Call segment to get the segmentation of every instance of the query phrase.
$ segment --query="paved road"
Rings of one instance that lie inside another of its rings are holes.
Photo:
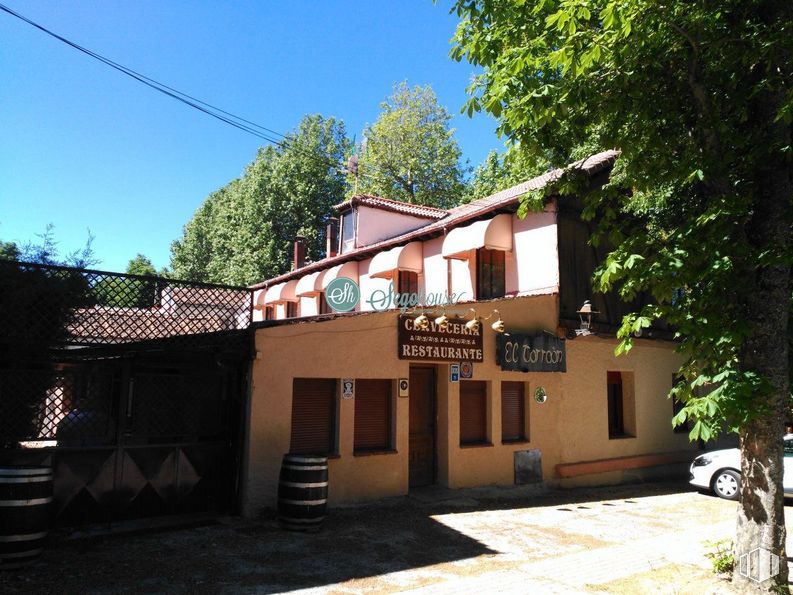
[[[736,504],[692,491],[684,484],[649,484],[542,493],[529,489],[434,490],[371,505],[332,510],[323,531],[311,536],[280,531],[272,518],[252,522],[230,518],[214,525],[155,534],[117,536],[81,541],[62,541],[46,551],[41,561],[22,572],[0,573],[0,593],[266,593],[293,592],[303,594],[405,593],[425,594],[556,593],[640,593],[649,575],[653,592],[729,593],[729,585],[712,577],[704,543],[732,537]]]

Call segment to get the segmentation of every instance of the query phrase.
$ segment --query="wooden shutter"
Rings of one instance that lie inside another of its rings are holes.
[[[333,311],[328,304],[326,298],[326,292],[320,292],[318,296],[319,305],[318,310],[319,314],[328,314],[333,313]]]
[[[355,389],[354,450],[388,450],[391,446],[391,380],[357,379]]]
[[[398,271],[398,277],[397,292],[401,294],[418,294],[419,289],[418,286],[418,275],[416,272],[408,271]]]
[[[493,299],[505,296],[505,255],[504,251],[481,248],[477,252],[477,299]]]
[[[486,383],[482,381],[460,381],[460,444],[468,444],[487,443],[487,438]]]
[[[501,404],[502,426],[502,441],[521,440],[525,439],[525,415],[524,382],[506,381],[501,383]]]
[[[293,382],[292,418],[290,454],[327,454],[334,451],[335,443],[336,383],[336,379],[304,379],[296,378]]]

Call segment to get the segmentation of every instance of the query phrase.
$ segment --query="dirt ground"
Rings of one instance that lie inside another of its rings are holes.
[[[35,564],[22,570],[0,572],[0,593],[276,593],[292,591],[338,594],[367,593],[589,593],[731,593],[730,584],[712,575],[705,553],[713,548],[705,543],[732,537],[736,505],[692,490],[687,485],[666,483],[556,491],[539,494],[519,488],[494,488],[454,491],[437,489],[364,506],[332,509],[322,531],[314,535],[280,531],[273,517],[250,521],[228,517],[209,525],[163,532],[56,541]]]

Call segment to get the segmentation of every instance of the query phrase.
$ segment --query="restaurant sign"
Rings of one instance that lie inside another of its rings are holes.
[[[465,327],[466,320],[459,318],[448,318],[448,324],[443,327],[436,325],[432,318],[429,319],[429,326],[423,330],[414,326],[415,315],[400,315],[399,319],[398,336],[398,358],[417,361],[449,361],[458,362],[462,361],[477,362],[483,362],[483,345],[481,325],[475,329],[469,329]]]
[[[497,362],[503,371],[515,371],[530,372],[534,371],[549,372],[566,372],[566,347],[565,340],[548,333],[540,333],[532,335],[511,333],[507,333],[496,336]]]

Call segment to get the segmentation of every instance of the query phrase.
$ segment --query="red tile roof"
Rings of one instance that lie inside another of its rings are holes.
[[[366,206],[379,209],[427,219],[440,219],[445,217],[450,213],[446,210],[428,206],[403,202],[372,195],[355,195],[349,200],[334,206],[333,208],[338,211],[355,206]]]
[[[527,181],[484,198],[451,209],[446,217],[432,222],[416,230],[338,255],[318,261],[271,279],[252,285],[253,289],[263,288],[337,265],[350,260],[361,260],[377,252],[416,240],[433,237],[471,220],[497,210],[517,205],[519,198],[528,192],[542,189],[550,183],[559,179],[565,171],[577,169],[591,176],[611,167],[619,155],[619,151],[609,150],[591,156],[573,163],[564,168],[558,168]]]

